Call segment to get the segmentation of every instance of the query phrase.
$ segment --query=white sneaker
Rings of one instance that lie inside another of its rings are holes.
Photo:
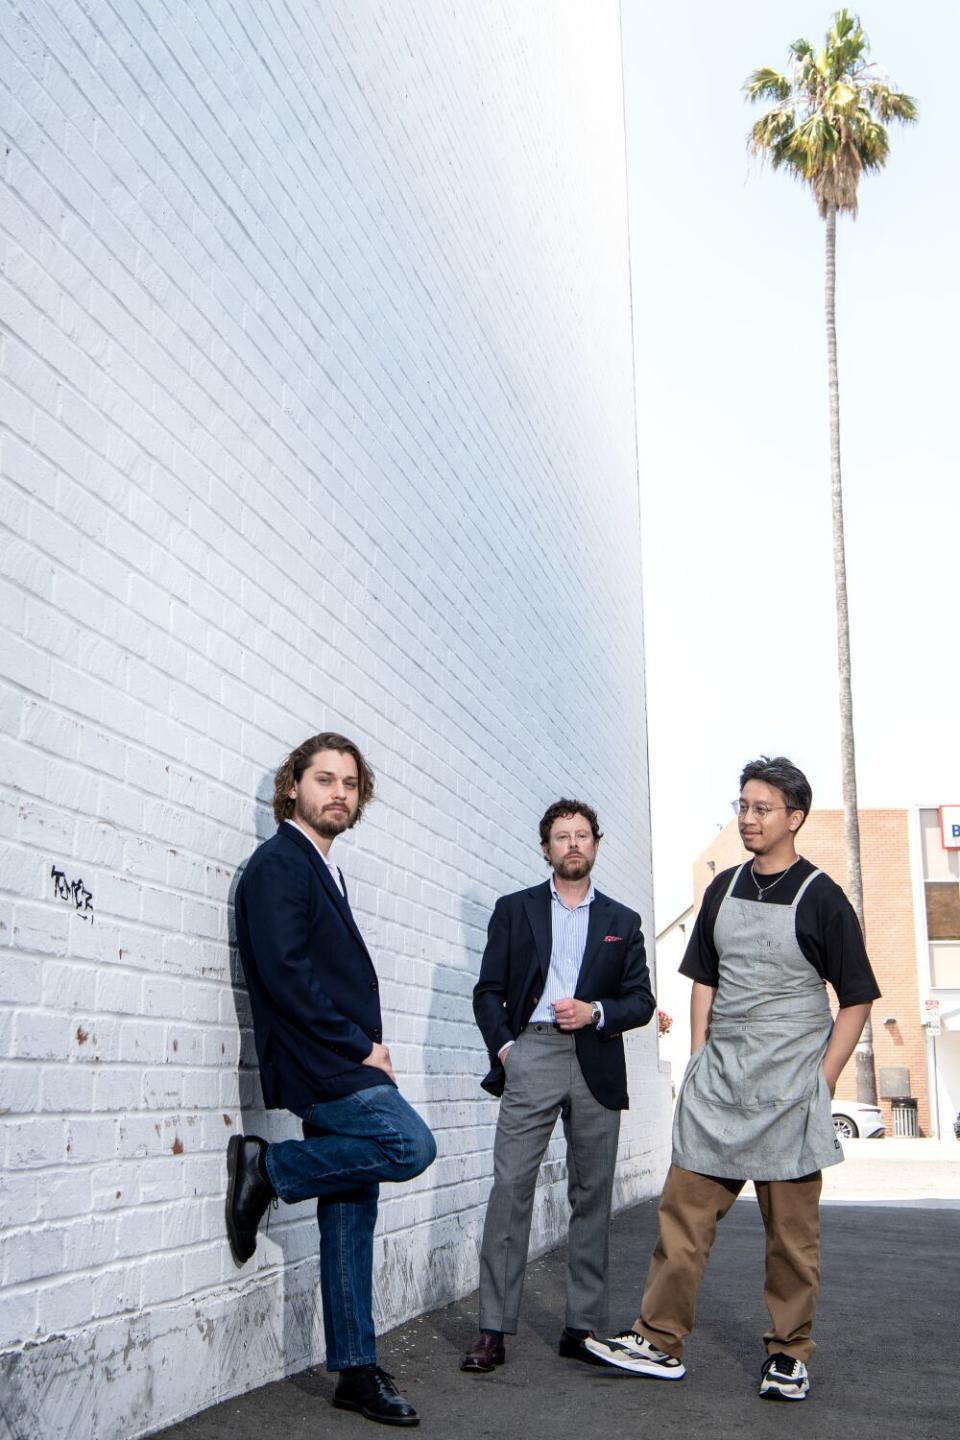
[[[583,1343],[586,1348],[604,1362],[635,1374],[666,1380],[681,1380],[686,1373],[682,1362],[657,1349],[647,1340],[631,1328],[608,1338],[587,1337]]]
[[[804,1400],[809,1392],[810,1386],[807,1368],[804,1363],[783,1353],[776,1353],[768,1357],[762,1367],[759,1397],[774,1400]]]

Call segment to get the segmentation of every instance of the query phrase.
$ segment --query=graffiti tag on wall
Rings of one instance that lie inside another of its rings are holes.
[[[94,922],[93,895],[86,887],[82,879],[68,880],[65,872],[54,865],[50,869],[56,898],[72,905],[82,919]]]

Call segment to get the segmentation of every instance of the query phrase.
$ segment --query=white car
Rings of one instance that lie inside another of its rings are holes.
[[[886,1128],[882,1111],[878,1106],[865,1104],[853,1101],[834,1099],[832,1103],[832,1114],[835,1132],[840,1139],[879,1138],[885,1136]]]

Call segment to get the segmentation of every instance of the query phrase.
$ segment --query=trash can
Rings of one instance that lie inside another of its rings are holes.
[[[911,1097],[895,1097],[891,1102],[893,1126],[893,1133],[895,1137],[918,1137],[919,1133],[918,1124],[918,1101]]]

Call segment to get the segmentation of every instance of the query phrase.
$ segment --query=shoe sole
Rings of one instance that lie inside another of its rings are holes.
[[[759,1398],[768,1400],[790,1402],[803,1401],[807,1398],[809,1387],[803,1390],[789,1391],[775,1385],[771,1385],[766,1388],[760,1388]]]
[[[233,1217],[233,1205],[235,1193],[239,1154],[242,1136],[231,1136],[228,1142],[227,1160],[228,1182],[225,1209],[225,1224],[232,1257],[237,1266],[241,1268],[252,1256],[256,1249],[241,1258],[238,1235],[235,1228]]]
[[[678,1381],[684,1379],[686,1375],[685,1367],[681,1365],[662,1368],[630,1356],[616,1357],[609,1353],[605,1354],[596,1349],[588,1341],[584,1343],[591,1354],[596,1356],[600,1362],[640,1377],[669,1381]]]
[[[495,1360],[491,1365],[487,1366],[476,1364],[469,1364],[462,1362],[460,1366],[461,1373],[488,1374],[493,1373],[497,1367],[505,1364],[506,1356]]]
[[[332,1402],[334,1407],[355,1412],[376,1423],[409,1428],[418,1426],[420,1422],[420,1416],[398,1417],[388,1417],[374,1413],[367,1408],[357,1402],[334,1398]]]

